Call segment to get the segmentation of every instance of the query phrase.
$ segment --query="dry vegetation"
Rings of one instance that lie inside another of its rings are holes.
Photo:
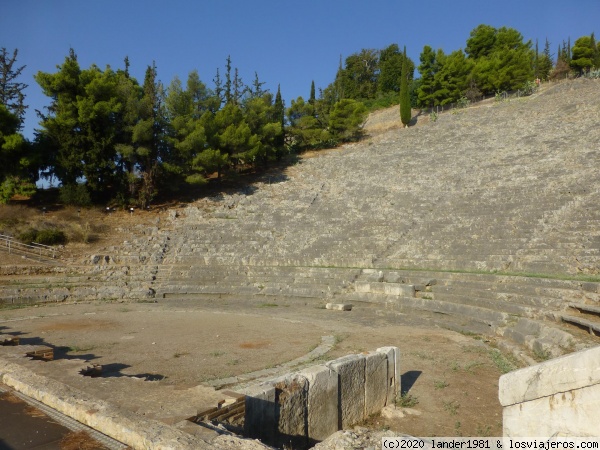
[[[58,230],[64,233],[68,242],[79,243],[89,243],[94,241],[98,236],[107,231],[106,226],[101,223],[102,213],[97,209],[85,209],[79,210],[73,207],[67,207],[51,211],[44,212],[32,207],[12,204],[0,206],[0,233],[18,238],[32,229],[41,230]]]

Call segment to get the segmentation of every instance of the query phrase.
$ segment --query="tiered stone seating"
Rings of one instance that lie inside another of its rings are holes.
[[[508,337],[535,350],[548,350],[554,344],[557,354],[578,344],[569,340],[560,317],[568,304],[581,301],[598,302],[596,285],[584,289],[581,282],[554,279],[555,275],[574,277],[582,273],[597,274],[600,255],[600,213],[597,208],[600,184],[596,174],[600,133],[595,124],[598,83],[583,81],[551,87],[536,97],[443,115],[434,125],[401,131],[392,131],[324,156],[302,160],[301,165],[289,168],[277,183],[257,182],[251,190],[204,200],[189,207],[173,222],[174,231],[155,283],[158,296],[211,294],[280,295],[325,300],[336,296],[344,301],[387,306],[399,304],[406,309],[440,312],[449,317],[468,316],[481,322],[498,335]],[[416,281],[414,295],[407,294],[399,283],[367,283],[368,269],[396,272]],[[565,121],[560,109],[573,104],[567,127],[554,126]],[[493,275],[494,271],[529,275],[525,277]],[[439,281],[434,285],[422,284],[425,277]]]
[[[163,256],[167,236],[155,227],[144,227],[136,226],[129,230],[121,230],[131,235],[131,239],[118,246],[105,248],[103,254],[91,255],[83,260],[58,259],[55,265],[32,265],[28,263],[0,266],[0,303],[15,304],[80,300],[91,300],[136,299],[154,297],[152,285]]]
[[[557,355],[587,346],[591,341],[570,334],[568,327],[563,326],[555,320],[577,324],[593,332],[600,329],[600,322],[592,322],[586,317],[567,315],[563,311],[567,305],[583,312],[599,314],[600,308],[589,304],[597,304],[600,297],[600,283],[585,283],[563,280],[480,274],[412,271],[396,271],[390,272],[367,269],[354,282],[356,293],[347,295],[352,301],[385,304],[389,309],[403,311],[416,309],[445,315],[439,321],[440,325],[456,329],[456,324],[447,317],[453,315],[455,319],[466,318],[489,327],[474,327],[473,331],[477,331],[507,338],[540,354]],[[401,282],[405,289],[398,289],[397,280]]]
[[[580,275],[597,276],[600,272],[600,202],[598,105],[600,94],[598,81],[581,80],[552,86],[527,99],[488,105],[446,114],[427,126],[392,130],[314,158],[306,158],[277,177],[267,176],[246,189],[199,200],[173,215],[166,228],[132,230],[132,238],[120,248],[107,249],[108,261],[83,265],[73,271],[89,278],[80,284],[83,293],[91,284],[109,281],[116,290],[111,296],[131,297],[153,295],[159,298],[210,295],[282,296],[320,301],[360,302],[390,312],[407,311],[428,313],[441,326],[457,325],[462,316],[479,325],[476,331],[486,330],[542,353],[556,354],[589,344],[582,335],[568,333],[572,317],[599,307],[598,283],[578,281]],[[570,304],[585,304],[588,309],[567,313]],[[368,279],[382,271],[384,280]],[[385,279],[395,273],[405,281]]]

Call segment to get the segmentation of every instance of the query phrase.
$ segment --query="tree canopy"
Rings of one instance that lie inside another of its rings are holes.
[[[555,62],[547,38],[542,52],[515,29],[481,24],[471,31],[464,48],[448,53],[425,44],[419,58],[419,79],[414,78],[415,63],[394,43],[380,50],[366,48],[341,59],[332,83],[320,90],[311,82],[306,101],[300,95],[286,107],[279,86],[274,96],[255,72],[251,84],[246,84],[228,56],[224,68],[217,68],[211,87],[201,80],[197,71],[190,72],[184,82],[176,76],[166,86],[160,81],[157,66],[153,63],[147,66],[142,83],[131,76],[129,59],[125,58],[124,67],[116,70],[95,65],[83,69],[73,48],[54,72],[39,72],[33,77],[49,100],[49,104],[39,115],[40,122],[33,143],[21,135],[26,107],[24,93],[27,85],[21,81],[24,66],[17,65],[18,50],[0,49],[0,202],[7,202],[14,194],[31,195],[39,177],[54,177],[62,186],[63,200],[73,203],[106,202],[145,207],[162,193],[175,193],[241,172],[261,170],[290,152],[329,147],[361,138],[368,108],[401,104],[401,122],[410,122],[410,106],[429,107],[479,98],[483,95],[523,88],[535,78],[543,80],[583,74],[600,67],[600,45],[593,34],[581,37],[571,46],[570,38],[559,45]]]

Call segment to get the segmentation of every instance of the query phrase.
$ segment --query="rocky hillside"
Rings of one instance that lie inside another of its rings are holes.
[[[595,207],[600,199],[600,180],[597,175],[600,103],[600,86],[597,81],[580,80],[546,87],[539,95],[442,114],[437,121],[413,128],[387,130],[364,141],[312,158],[305,158],[278,177],[269,178],[241,192],[204,200],[190,206],[174,223],[174,230],[165,262],[174,263],[201,256],[206,263],[338,266],[520,271],[553,274],[597,273],[600,253],[600,211]]]

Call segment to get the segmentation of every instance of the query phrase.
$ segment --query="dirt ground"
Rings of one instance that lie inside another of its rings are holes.
[[[287,299],[199,298],[192,300],[161,300],[157,303],[112,303],[104,302],[44,305],[17,309],[0,309],[0,334],[19,335],[22,344],[54,346],[57,362],[27,362],[34,370],[85,390],[128,409],[171,423],[178,420],[168,406],[178,391],[184,395],[178,402],[191,402],[191,407],[210,406],[220,395],[211,388],[197,386],[209,381],[273,367],[306,354],[320,344],[322,336],[335,336],[335,346],[312,364],[389,345],[400,347],[403,397],[397,405],[410,407],[404,418],[371,418],[367,424],[374,428],[386,428],[417,436],[501,436],[501,408],[498,401],[498,379],[509,360],[488,344],[484,336],[466,335],[430,326],[424,316],[392,315],[365,305],[358,305],[350,312],[328,311],[319,302]],[[80,375],[74,371],[90,363],[102,364],[104,370],[101,377],[93,379]],[[113,380],[146,380],[121,386]],[[66,365],[51,369],[62,360]],[[206,404],[198,405],[202,398]]]

